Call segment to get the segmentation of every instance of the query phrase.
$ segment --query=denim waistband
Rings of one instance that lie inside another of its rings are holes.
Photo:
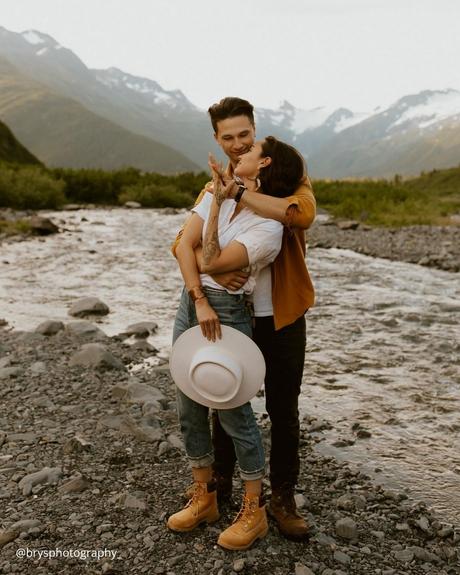
[[[238,301],[245,299],[246,295],[243,293],[239,294],[235,294],[231,293],[224,289],[218,289],[206,286],[202,286],[203,292],[213,297],[222,297],[233,298]]]

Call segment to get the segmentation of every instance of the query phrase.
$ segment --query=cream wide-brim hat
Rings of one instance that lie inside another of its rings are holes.
[[[170,372],[175,383],[184,394],[201,405],[217,409],[231,409],[242,405],[254,397],[262,386],[265,376],[265,363],[262,353],[254,341],[240,331],[221,324],[222,337],[214,342],[207,340],[202,334],[200,326],[193,327],[182,333],[174,343],[170,358]]]

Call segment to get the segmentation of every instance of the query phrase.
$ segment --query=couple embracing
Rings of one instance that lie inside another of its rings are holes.
[[[213,178],[199,196],[190,217],[179,234],[173,247],[185,284],[175,322],[173,339],[177,348],[195,325],[203,342],[229,341],[225,331],[229,325],[255,341],[252,370],[256,379],[257,355],[262,353],[266,368],[264,383],[267,410],[271,424],[270,473],[271,495],[268,511],[283,535],[293,540],[306,540],[309,534],[309,526],[296,509],[294,494],[299,472],[299,424],[298,401],[302,380],[306,340],[305,313],[314,303],[314,291],[305,263],[305,230],[314,221],[316,205],[303,159],[294,148],[270,136],[256,142],[253,106],[245,100],[229,97],[212,106],[209,111],[216,141],[230,160],[226,171],[210,156],[210,166]],[[231,401],[221,409],[212,409],[212,434],[209,423],[209,406],[216,407],[213,403],[198,402],[192,393],[184,393],[178,383],[177,400],[180,425],[193,476],[187,506],[168,518],[168,528],[178,532],[191,531],[201,523],[219,519],[219,507],[231,498],[233,470],[237,461],[244,488],[242,507],[234,522],[219,535],[218,544],[226,549],[245,549],[267,534],[268,526],[262,487],[265,465],[264,449],[250,402],[236,405]],[[244,353],[250,356],[252,347],[248,346]],[[217,383],[209,381],[210,390]],[[212,380],[212,369],[207,377]]]

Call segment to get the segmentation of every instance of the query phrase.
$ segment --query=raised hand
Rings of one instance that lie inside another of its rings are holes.
[[[213,191],[217,204],[220,206],[225,199],[233,197],[237,186],[233,179],[229,178],[226,178],[222,163],[217,161],[213,154],[209,152],[208,160],[208,164],[211,170],[213,181]]]

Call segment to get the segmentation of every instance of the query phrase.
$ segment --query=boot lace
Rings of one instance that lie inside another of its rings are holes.
[[[250,527],[250,521],[253,515],[257,508],[258,502],[258,498],[250,498],[245,495],[243,501],[242,506],[235,519],[233,522],[234,524],[240,522],[246,527]]]
[[[197,482],[194,485],[193,495],[187,503],[185,508],[196,506],[195,513],[196,515],[199,511],[199,501],[202,496],[206,493],[207,489],[207,485]]]

